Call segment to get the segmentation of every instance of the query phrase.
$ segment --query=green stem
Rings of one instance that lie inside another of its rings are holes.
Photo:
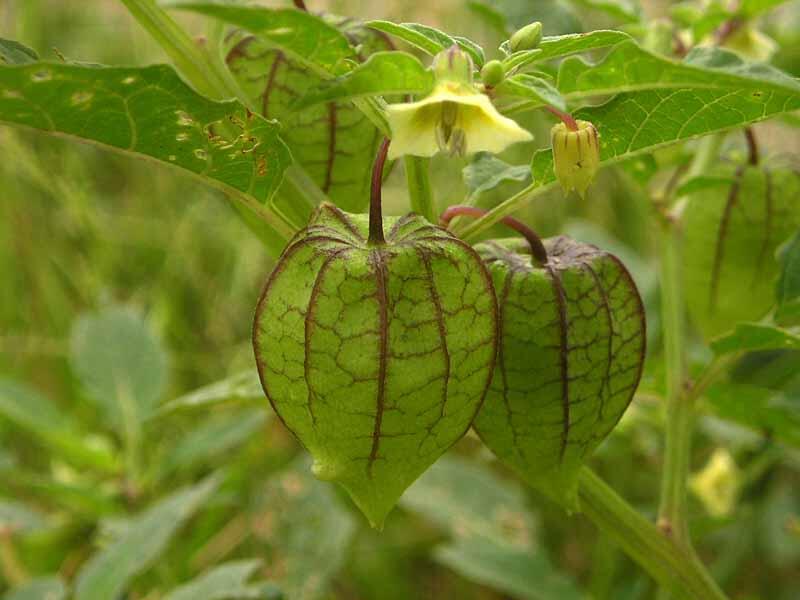
[[[437,222],[437,212],[431,186],[429,173],[430,159],[416,156],[406,155],[404,160],[410,203],[412,211],[422,216],[433,224]]]
[[[719,588],[702,564],[693,554],[689,554],[664,535],[647,519],[635,511],[592,471],[585,467],[581,470],[579,493],[582,513],[592,520],[599,529],[615,542],[662,586],[679,597],[697,600],[726,600],[726,596]]]
[[[661,238],[660,272],[662,309],[662,324],[666,377],[666,439],[659,514],[659,527],[674,538],[676,542],[686,547],[690,545],[686,513],[686,488],[689,471],[689,457],[693,418],[693,401],[682,392],[686,376],[684,353],[684,319],[680,277],[680,260],[678,242],[670,223],[663,227]]]

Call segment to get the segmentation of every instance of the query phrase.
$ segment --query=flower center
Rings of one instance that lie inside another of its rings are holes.
[[[459,107],[456,102],[448,101],[441,102],[440,114],[436,128],[436,138],[438,146],[440,150],[447,153],[451,156],[456,156],[463,157],[466,153],[467,147],[467,143],[465,131],[459,127]]]

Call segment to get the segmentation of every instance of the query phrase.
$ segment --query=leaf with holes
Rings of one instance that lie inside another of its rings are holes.
[[[341,483],[374,527],[379,527],[403,491],[468,430],[481,403],[492,374],[496,348],[496,306],[489,275],[471,247],[416,215],[384,220],[387,244],[371,245],[367,236],[368,216],[347,214],[326,202],[284,252],[267,283],[259,303],[254,326],[254,347],[264,389],[278,415],[312,454],[317,477]]]
[[[176,166],[225,191],[263,203],[269,198],[278,186],[291,159],[288,149],[278,136],[279,126],[250,113],[238,102],[214,102],[198,94],[185,84],[171,67],[160,65],[140,68],[94,67],[36,62],[14,66],[0,65],[0,123],[37,129],[51,134],[67,136]]]
[[[311,91],[324,87],[328,80],[309,69],[282,46],[277,50],[270,41],[256,36],[241,36],[230,38],[227,54],[227,63],[242,90],[259,107],[263,117],[279,119],[283,126],[282,137],[289,146],[295,159],[307,172],[318,186],[339,206],[346,210],[357,212],[364,209],[368,201],[371,165],[382,136],[372,123],[356,108],[348,102],[331,102],[303,108],[297,102]],[[362,59],[374,52],[391,49],[386,38],[354,22],[339,20],[340,35],[360,46]]]
[[[576,118],[593,122],[599,133],[601,144],[601,165],[619,162],[673,143],[748,124],[800,108],[800,83],[767,65],[746,63],[734,54],[718,49],[696,49],[681,63],[650,53],[630,41],[617,46],[600,64],[591,65],[579,59],[570,59],[561,64],[558,81],[558,89],[568,101],[580,101],[596,96],[617,94],[606,103],[581,109],[573,113]],[[534,155],[532,165],[534,179],[542,185],[554,182],[552,151],[543,149]]]
[[[741,321],[755,321],[764,316],[774,304],[775,282],[779,275],[779,266],[775,257],[776,250],[800,225],[800,177],[789,171],[747,166],[734,171],[724,170],[716,185],[710,185],[690,195],[684,213],[684,255],[692,257],[684,266],[686,300],[692,320],[708,338],[727,332]]]
[[[571,511],[577,509],[577,473],[583,462],[613,429],[632,399],[639,381],[645,353],[645,314],[639,292],[624,265],[612,255],[562,236],[545,241],[547,262],[540,264],[521,240],[505,240],[483,243],[476,248],[488,263],[498,297],[499,346],[496,370],[486,401],[475,422],[475,430],[492,451],[530,483],[566,504]]]

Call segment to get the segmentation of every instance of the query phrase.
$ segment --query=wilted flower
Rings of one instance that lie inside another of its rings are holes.
[[[562,122],[555,125],[551,131],[551,139],[555,174],[564,191],[568,192],[574,188],[582,197],[593,180],[599,168],[600,157],[599,146],[599,137],[596,129],[590,121],[576,120],[577,129],[572,129]]]
[[[442,150],[453,156],[463,156],[468,153],[483,151],[498,153],[514,143],[532,140],[532,135],[512,120],[501,115],[495,108],[488,97],[480,92],[473,84],[473,68],[470,56],[454,46],[436,56],[433,67],[437,77],[437,83],[432,93],[421,101],[391,105],[387,109],[387,115],[392,134],[392,141],[389,151],[389,158],[393,159],[403,155],[431,156]]]
[[[703,504],[710,515],[717,517],[725,517],[733,512],[738,495],[740,484],[740,473],[731,455],[726,449],[718,448],[714,452],[705,467],[690,478],[690,488]]]

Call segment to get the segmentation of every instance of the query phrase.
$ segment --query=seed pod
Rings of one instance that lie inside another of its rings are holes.
[[[586,190],[592,182],[599,168],[600,157],[599,142],[599,137],[596,129],[590,121],[576,120],[577,130],[572,130],[564,123],[557,123],[551,130],[551,141],[554,164],[554,172],[565,193],[575,189],[583,198]]]
[[[542,23],[537,21],[530,24],[520,29],[513,34],[509,41],[509,46],[512,52],[515,52],[534,49],[538,47],[542,38]]]
[[[706,337],[711,338],[732,329],[737,322],[758,320],[765,316],[775,303],[775,283],[779,274],[779,265],[775,258],[776,249],[800,226],[800,176],[788,170],[769,170],[760,166],[747,166],[696,180],[682,215],[684,228],[684,281],[685,294],[690,316]]]
[[[582,463],[613,429],[630,402],[640,379],[645,349],[645,317],[639,293],[627,270],[615,256],[563,236],[543,241],[548,259],[542,264],[532,257],[528,245],[520,240],[498,240],[478,245],[476,249],[487,263],[498,295],[499,339],[498,360],[490,390],[474,426],[481,439],[502,460],[533,485],[564,503],[570,509],[577,509],[577,474]]]
[[[275,411],[313,456],[316,476],[341,483],[374,526],[379,527],[403,491],[469,428],[490,383],[496,354],[496,302],[489,274],[473,248],[417,215],[383,219],[386,242],[374,242],[367,215],[350,215],[329,204],[323,204],[283,253],[260,297],[254,327],[254,345],[262,385]]]

